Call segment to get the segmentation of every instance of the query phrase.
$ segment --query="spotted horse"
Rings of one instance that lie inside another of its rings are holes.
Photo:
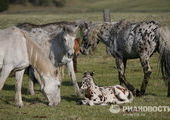
[[[101,87],[97,86],[94,82],[93,75],[95,73],[91,72],[85,72],[83,77],[82,84],[80,90],[85,94],[85,98],[86,99],[82,100],[82,104],[86,104],[91,106],[94,105],[102,105],[115,104],[119,104],[128,103],[132,102],[134,97],[133,96],[132,92],[125,88],[119,85],[111,86],[107,86]]]
[[[149,61],[151,56],[157,51],[160,55],[160,68],[165,82],[168,87],[168,89],[167,96],[170,97],[170,31],[167,27],[163,26],[160,25],[159,22],[155,21],[151,21],[135,22],[136,23],[129,22],[125,20],[120,20],[122,21],[111,23],[104,23],[97,25],[98,30],[96,31],[95,38],[97,42],[101,41],[102,42],[108,47],[112,56],[116,59],[116,63],[118,72],[119,82],[120,80],[120,85],[124,84],[128,89],[132,91],[134,95],[140,96],[145,94],[146,89],[148,82],[149,79],[152,72]],[[143,68],[144,78],[141,87],[140,91],[127,81],[125,75],[126,64],[128,59],[137,59],[135,58],[140,58],[141,65]],[[90,34],[89,32],[90,24],[86,24],[84,28],[83,36]],[[87,47],[82,49],[89,49],[90,46],[92,46],[91,42],[85,42],[86,46]]]

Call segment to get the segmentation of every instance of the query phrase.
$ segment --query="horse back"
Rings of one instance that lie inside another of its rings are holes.
[[[159,39],[158,41],[158,37],[157,30],[159,28],[159,24],[157,22],[153,21],[147,21],[145,22],[133,23],[129,23],[121,24],[119,25],[116,31],[113,35],[116,39],[117,46],[117,50],[121,56],[122,55],[124,58],[131,59],[140,57],[141,54],[148,53],[148,56],[150,56],[156,51]],[[115,40],[114,38],[113,39]]]
[[[27,51],[26,40],[23,35],[21,31],[17,28],[15,27],[11,27],[0,31],[0,55],[1,59],[0,60],[0,64],[8,64],[15,66],[13,67],[17,67],[15,69],[23,68],[25,66],[29,65],[28,56]]]

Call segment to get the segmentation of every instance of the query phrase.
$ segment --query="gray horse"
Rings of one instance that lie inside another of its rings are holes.
[[[105,23],[96,25],[97,29],[95,34],[97,42],[102,41],[110,50],[111,55],[116,58],[116,63],[118,71],[120,84],[125,84],[127,88],[137,95],[143,95],[145,92],[148,82],[148,80],[151,74],[151,69],[150,65],[149,60],[153,53],[157,51],[160,55],[160,61],[161,69],[163,77],[166,82],[168,86],[168,92],[167,96],[170,96],[170,57],[169,59],[170,53],[170,32],[168,28],[162,27],[161,27],[159,23],[155,21],[149,21],[133,23],[128,22],[124,20],[114,23]],[[126,63],[128,59],[134,59],[136,58],[140,58],[140,61],[143,68],[144,76],[140,91],[136,89],[126,80],[125,75]],[[86,23],[86,25],[84,25],[84,35],[82,36],[86,36],[91,33],[89,33],[89,24]],[[85,49],[89,49],[93,42],[88,41],[85,37],[85,40],[89,42],[87,42],[83,43],[86,44],[87,48],[82,48]]]
[[[101,24],[103,24],[99,22],[95,22],[89,21],[91,22],[86,21],[84,23],[83,21],[80,25],[80,32],[83,39],[81,43],[81,47],[80,50],[83,55],[93,54],[91,53],[96,49],[98,44],[99,44],[99,40],[95,38],[97,38],[97,34]]]
[[[0,78],[0,91],[3,87],[5,82],[11,71],[15,72],[16,78],[16,96],[15,94],[16,105],[21,107],[23,105],[21,93],[22,82],[23,76],[25,70],[30,64],[34,69],[40,75],[41,79],[42,86],[41,87],[44,94],[47,98],[50,106],[54,106],[58,104],[59,103],[61,99],[60,94],[60,83],[57,70],[54,66],[49,59],[49,58],[45,57],[44,53],[40,47],[28,37],[28,34],[24,31],[22,31],[16,27],[12,27],[2,30],[0,30],[0,73],[1,71]]]
[[[18,27],[27,31],[32,39],[38,43],[42,48],[45,52],[46,56],[50,58],[51,62],[57,67],[60,67],[66,64],[69,72],[69,74],[73,82],[75,89],[79,96],[82,94],[79,92],[79,88],[77,83],[75,74],[73,66],[73,60],[72,60],[74,53],[74,41],[76,37],[76,32],[78,28],[78,27],[77,23],[73,22],[66,22],[62,21],[64,22],[58,22],[46,24],[38,25],[27,23],[18,24],[17,27]],[[32,81],[30,84],[30,85],[31,90],[29,91],[33,94],[34,94]]]

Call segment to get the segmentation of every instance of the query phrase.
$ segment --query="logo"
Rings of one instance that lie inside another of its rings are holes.
[[[121,110],[119,105],[111,105],[110,109],[108,110],[112,113],[119,113],[120,111]]]

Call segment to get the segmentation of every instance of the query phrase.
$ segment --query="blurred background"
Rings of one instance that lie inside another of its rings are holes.
[[[4,13],[35,13],[78,13],[93,12],[97,12],[101,11],[105,8],[108,8],[112,10],[112,12],[170,12],[170,0],[0,0],[0,11]]]

